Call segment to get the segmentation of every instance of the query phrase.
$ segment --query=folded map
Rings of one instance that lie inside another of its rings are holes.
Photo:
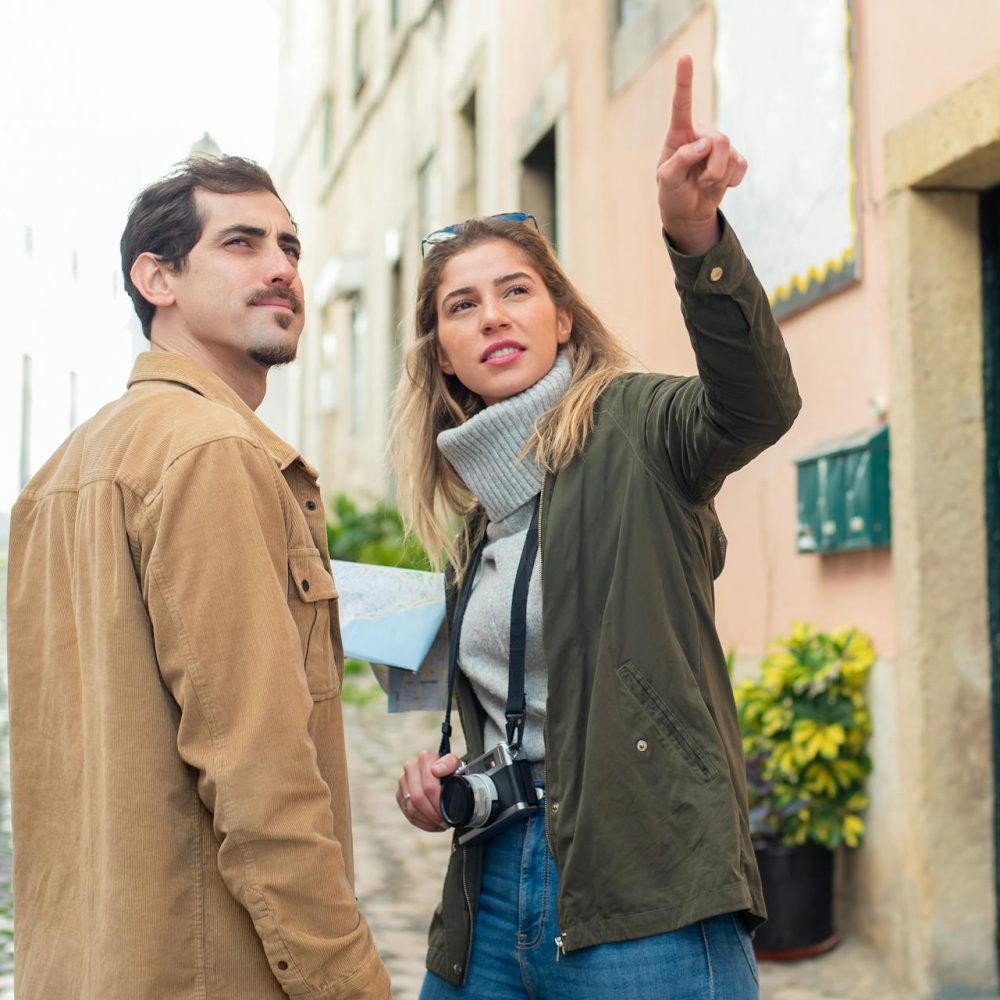
[[[444,575],[437,573],[333,560],[332,569],[339,596],[339,610],[342,640],[346,656],[368,661],[388,694],[388,711],[437,710],[444,707],[446,693],[447,649],[444,624],[445,612]]]

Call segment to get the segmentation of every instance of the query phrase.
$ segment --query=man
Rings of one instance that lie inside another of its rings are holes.
[[[388,998],[388,977],[356,905],[341,710],[342,649],[316,472],[252,413],[264,397],[268,368],[294,359],[304,317],[296,228],[266,172],[248,160],[194,158],[138,196],[121,239],[124,279],[153,350],[138,356],[126,394],[76,430],[27,486],[13,511],[9,555],[9,675],[17,994],[29,1000],[251,1000],[287,995],[314,998]]]

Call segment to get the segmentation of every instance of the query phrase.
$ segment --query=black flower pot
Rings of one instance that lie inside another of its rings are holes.
[[[769,919],[755,934],[754,947],[758,958],[770,960],[794,960],[822,954],[836,946],[840,938],[833,925],[833,851],[814,843],[790,847],[778,844],[767,844],[755,848]]]

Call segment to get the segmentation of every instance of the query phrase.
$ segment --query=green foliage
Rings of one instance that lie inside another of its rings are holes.
[[[853,628],[821,633],[801,622],[795,622],[790,636],[779,638],[762,664],[760,680],[747,680],[736,686],[735,693],[747,762],[751,831],[755,840],[778,841],[791,846],[812,840],[831,849],[841,845],[858,846],[866,828],[861,815],[869,801],[865,789],[872,762],[866,750],[872,724],[863,689],[876,655],[869,638]]]
[[[360,510],[355,501],[343,493],[334,496],[330,503],[331,517],[327,524],[327,535],[331,559],[422,570],[431,569],[426,553],[415,538],[406,538],[401,517],[397,509],[384,501],[379,501],[368,510]],[[360,660],[346,659],[342,696],[344,702],[363,706],[384,697],[382,689],[373,679],[368,664]]]
[[[413,569],[430,570],[430,565],[425,552],[414,537],[406,538],[401,518],[397,509],[384,501],[379,501],[370,510],[360,510],[353,499],[342,493],[334,496],[330,504],[332,516],[327,525],[327,531],[330,555],[334,559]]]

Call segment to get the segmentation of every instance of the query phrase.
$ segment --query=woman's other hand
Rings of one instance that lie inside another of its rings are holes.
[[[695,128],[692,122],[693,64],[691,57],[686,55],[678,59],[671,118],[657,167],[658,200],[662,225],[674,245],[684,254],[702,254],[716,244],[722,236],[717,211],[727,189],[740,184],[747,169],[747,160],[731,147],[729,138],[720,132]]]
[[[398,782],[396,797],[397,805],[410,823],[420,829],[430,832],[439,832],[448,828],[441,816],[439,803],[440,797],[441,779],[453,773],[460,766],[460,759],[454,753],[439,757],[430,751],[423,751],[414,759],[406,762]]]

